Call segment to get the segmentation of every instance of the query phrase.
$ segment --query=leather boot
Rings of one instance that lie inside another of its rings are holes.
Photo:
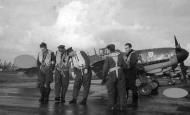
[[[61,97],[61,99],[60,99],[62,103],[65,103],[65,97]]]
[[[137,107],[138,105],[138,93],[134,93],[132,99],[132,107]]]
[[[60,97],[55,97],[55,101],[60,101]]]
[[[45,103],[49,101],[49,96],[51,89],[49,88],[44,88],[46,89],[45,94],[44,103],[45,101]]]
[[[120,106],[119,109],[119,111],[126,111],[126,107],[124,106]]]
[[[41,87],[40,90],[41,98],[40,96],[39,102],[44,102],[45,94],[44,96],[45,92],[43,87]]]
[[[86,105],[87,98],[83,98],[81,102],[78,104],[82,105]]]
[[[70,102],[69,100],[69,104],[76,104],[77,102],[77,100],[73,98]]]
[[[112,105],[114,106],[110,106],[109,109],[109,110],[113,111],[117,110],[117,105]]]

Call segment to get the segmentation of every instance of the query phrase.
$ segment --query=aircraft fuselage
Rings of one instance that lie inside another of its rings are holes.
[[[152,49],[138,50],[137,49],[135,53],[137,57],[135,58],[138,58],[138,62],[137,63],[143,66],[145,71],[148,73],[156,73],[161,72],[164,68],[171,67],[178,64],[178,63],[182,62],[187,58],[189,54],[186,50],[182,49],[170,48],[156,48]]]

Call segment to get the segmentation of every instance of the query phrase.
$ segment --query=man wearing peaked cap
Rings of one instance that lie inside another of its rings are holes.
[[[60,45],[59,44],[58,49],[65,49],[65,45]]]
[[[67,54],[68,54],[73,51],[72,47],[71,47],[66,50]]]
[[[59,44],[58,49],[56,52],[56,63],[54,72],[55,80],[55,101],[62,101],[60,102],[65,103],[65,96],[68,88],[69,82],[69,58],[66,52],[65,51],[65,47],[64,45],[60,45]]]
[[[110,44],[105,48],[107,48],[109,53],[105,60],[103,68],[103,78],[104,78],[102,83],[106,83],[107,89],[108,90],[109,104],[111,110],[115,110],[115,109],[119,108],[120,111],[123,111],[125,109],[126,103],[126,97],[125,78],[123,71],[123,67],[125,67],[125,63],[123,59],[123,57],[121,53],[115,50],[115,46],[114,44]]]
[[[108,49],[114,50],[115,49],[115,45],[114,44],[110,44],[105,47]]]
[[[92,75],[90,64],[90,60],[86,53],[83,51],[74,51],[72,50],[74,49],[70,48],[66,51],[68,52],[70,57],[71,57],[71,67],[73,70],[72,75],[75,80],[74,79],[73,94],[73,99],[68,103],[72,104],[76,104],[77,102],[77,98],[79,94],[79,92],[81,88],[82,85],[84,89],[83,90],[83,98],[81,102],[80,100],[80,104],[82,105],[86,105],[87,100],[90,88],[91,83],[91,79]]]

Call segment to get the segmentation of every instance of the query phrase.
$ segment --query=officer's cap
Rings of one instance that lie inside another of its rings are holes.
[[[73,51],[72,47],[71,46],[70,48],[69,48],[66,50],[68,54],[69,53]]]
[[[114,51],[115,49],[115,45],[113,44],[109,44],[109,46],[108,44],[106,48],[111,51]]]
[[[43,41],[40,45],[40,48],[47,47],[47,44],[44,42]]]
[[[59,45],[58,48],[63,49],[65,48],[65,45]]]

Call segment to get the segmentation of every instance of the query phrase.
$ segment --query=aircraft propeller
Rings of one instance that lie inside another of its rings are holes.
[[[179,65],[181,72],[182,80],[184,80],[185,84],[187,82],[186,77],[187,73],[186,70],[187,70],[184,64],[184,60],[188,57],[189,54],[186,50],[182,49],[175,35],[174,36],[175,44],[176,50],[175,48],[177,57],[179,64]]]

